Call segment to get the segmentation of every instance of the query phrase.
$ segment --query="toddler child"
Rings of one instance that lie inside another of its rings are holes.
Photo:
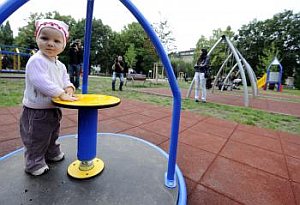
[[[64,159],[64,153],[60,151],[60,145],[55,141],[59,138],[60,121],[62,117],[62,113],[60,109],[54,106],[50,100],[54,97],[58,97],[62,100],[69,101],[74,101],[78,99],[74,96],[75,88],[70,81],[65,65],[58,60],[58,56],[65,48],[69,36],[68,27],[64,22],[52,19],[42,19],[35,22],[36,30],[35,29],[36,41],[39,51],[28,59],[26,67],[25,84],[25,88],[23,100],[23,111],[20,120],[20,133],[25,149],[25,172],[35,176],[42,175],[50,169],[45,161],[60,161]]]

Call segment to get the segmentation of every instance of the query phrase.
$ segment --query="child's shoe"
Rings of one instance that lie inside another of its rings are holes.
[[[48,170],[49,172],[49,168],[48,165],[46,165],[44,166],[39,169],[32,172],[27,172],[30,174],[34,176],[39,176],[45,174]]]
[[[49,161],[54,162],[58,162],[63,160],[64,159],[64,155],[66,155],[62,152],[60,152],[60,154],[55,157],[47,159]]]

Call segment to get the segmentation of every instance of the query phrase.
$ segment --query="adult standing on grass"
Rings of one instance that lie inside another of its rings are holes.
[[[79,89],[80,85],[80,74],[83,58],[83,53],[81,43],[82,42],[78,39],[70,45],[69,56],[69,73],[71,82],[73,83],[76,89]]]
[[[202,93],[201,97],[201,101],[204,103],[206,103],[206,80],[208,73],[209,66],[210,62],[209,57],[207,54],[208,53],[206,49],[201,49],[201,53],[200,56],[197,61],[196,65],[194,66],[195,72],[194,76],[195,86],[195,102],[199,102],[199,98],[200,88],[201,86]]]
[[[118,77],[120,79],[119,90],[122,91],[122,87],[124,82],[124,76],[125,64],[124,64],[122,56],[118,56],[115,61],[112,67],[113,74],[112,75],[112,90],[115,91],[116,78]]]
[[[78,99],[73,96],[75,89],[69,78],[65,65],[59,61],[57,56],[64,50],[68,36],[68,26],[63,22],[52,19],[42,19],[35,22],[36,30],[36,42],[40,51],[31,56],[26,66],[25,87],[23,102],[23,111],[20,120],[20,133],[25,149],[25,172],[35,176],[41,175],[49,170],[46,160],[57,162],[64,159],[64,154],[60,149],[60,145],[56,143],[59,135],[60,123],[62,115],[61,110],[53,105],[51,99],[58,96],[61,100],[70,101],[74,101]]]

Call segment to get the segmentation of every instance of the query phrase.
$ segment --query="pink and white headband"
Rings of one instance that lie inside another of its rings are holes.
[[[53,28],[59,31],[63,34],[64,40],[64,47],[66,46],[67,40],[69,36],[69,34],[68,30],[69,26],[63,22],[58,20],[52,19],[40,19],[35,22],[36,31],[35,29],[35,36],[38,37],[42,28],[48,27]]]

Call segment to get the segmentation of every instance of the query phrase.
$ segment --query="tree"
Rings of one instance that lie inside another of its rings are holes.
[[[268,28],[273,28],[272,32],[274,37],[272,40],[274,41],[275,45],[278,50],[278,58],[284,69],[283,75],[283,79],[289,76],[293,76],[295,69],[300,67],[300,63],[299,59],[300,45],[300,37],[299,33],[300,23],[300,13],[294,15],[292,11],[285,11],[274,16],[271,22],[271,27]]]
[[[207,48],[208,49],[214,44],[211,44],[207,38],[204,36],[202,34],[197,42],[196,47],[194,53],[193,59],[193,63],[197,63],[196,62],[201,52],[202,47],[203,48]]]
[[[10,25],[9,21],[7,21],[5,25],[0,25],[0,44],[9,45],[13,45],[14,41],[13,32]]]
[[[230,26],[227,26],[226,30],[216,29],[212,31],[212,36],[209,37],[209,39],[203,36],[200,37],[196,45],[196,48],[194,54],[194,61],[193,59],[194,64],[195,64],[200,55],[200,52],[202,48],[204,48],[208,50],[210,50],[217,41],[224,35],[226,35],[229,39],[234,37],[234,32],[232,31]],[[225,43],[223,47],[222,45],[224,44],[219,44],[210,55],[210,60],[212,73],[217,73],[218,69],[219,69],[226,58],[229,54],[230,52],[228,47]]]
[[[294,80],[295,84],[294,82],[296,88],[300,89],[300,67],[297,67],[295,70],[295,82]]]
[[[237,37],[238,48],[252,67],[256,75],[260,75],[266,71],[265,58],[271,58],[272,51],[274,56],[276,55],[284,69],[282,81],[288,76],[293,76],[295,70],[300,67],[300,61],[299,57],[300,47],[300,37],[299,33],[300,21],[300,13],[295,14],[291,11],[286,11],[274,15],[273,18],[262,21],[253,20],[250,24],[242,26]]]
[[[134,22],[125,26],[120,35],[120,45],[122,45],[121,51],[123,51],[122,55],[124,55],[131,44],[133,44],[136,52],[136,61],[135,68],[137,72],[142,73],[140,72],[146,73],[153,67],[153,63],[157,61],[158,58],[153,45],[152,44],[149,38],[139,23]]]
[[[115,56],[114,55],[114,47],[113,40],[114,34],[112,30],[109,26],[103,24],[102,20],[100,19],[93,19],[93,24],[91,41],[90,56],[90,63],[93,64],[100,64],[105,73],[109,73],[111,70],[111,66],[113,62]]]
[[[180,77],[177,75],[181,72],[186,73],[187,76],[192,76],[194,75],[194,71],[190,68],[193,68],[192,63],[183,61],[183,60],[177,58],[171,57],[171,64],[174,70],[175,76],[178,77]]]
[[[35,40],[34,31],[35,33],[35,22],[38,18],[39,19],[43,18],[43,14],[33,13],[31,13],[29,17],[26,19],[27,23],[27,25],[18,29],[18,35],[15,39],[16,45],[21,47],[30,48],[37,48]]]
[[[171,29],[167,20],[162,20],[158,23],[154,23],[154,25],[153,26],[155,31],[160,39],[162,44],[163,44],[165,48],[167,53],[169,54],[176,51],[177,50],[177,46],[175,45],[175,41],[176,41],[174,37],[173,38],[173,33]]]
[[[134,44],[130,44],[130,45],[127,50],[125,54],[125,60],[127,63],[129,67],[129,68],[133,68],[133,64],[134,66],[136,62],[136,53],[135,49]]]
[[[263,75],[266,71],[267,68],[270,64],[274,58],[275,57],[278,55],[278,51],[275,47],[274,43],[273,42],[270,46],[264,49],[264,55],[259,56],[259,60],[263,66],[262,69],[258,69],[256,73],[257,77],[259,76],[263,76]]]

